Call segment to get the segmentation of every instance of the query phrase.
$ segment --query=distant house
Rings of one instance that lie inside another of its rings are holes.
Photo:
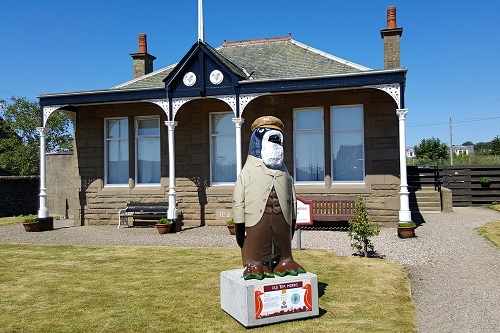
[[[246,159],[251,132],[250,125],[260,115],[275,115],[284,121],[285,162],[295,181],[297,193],[302,196],[317,195],[348,195],[365,197],[370,217],[377,223],[393,223],[409,217],[410,211],[401,196],[407,196],[406,181],[401,180],[400,150],[399,133],[404,130],[404,122],[407,112],[403,105],[407,70],[400,67],[399,43],[403,28],[396,28],[395,7],[389,7],[387,25],[381,32],[384,45],[384,69],[371,69],[312,48],[288,36],[231,42],[227,41],[215,49],[200,38],[176,64],[154,71],[153,63],[156,58],[147,52],[146,35],[139,35],[139,51],[133,54],[133,80],[105,90],[39,95],[44,124],[53,111],[66,111],[72,113],[75,120],[75,151],[72,160],[58,170],[75,175],[74,183],[65,182],[71,189],[66,198],[69,215],[82,224],[116,223],[119,209],[124,207],[127,201],[166,201],[170,202],[169,217],[175,219],[181,213],[186,225],[222,224],[226,222],[231,212],[234,183]],[[48,195],[48,207],[44,207],[44,193],[41,189],[41,207],[42,215],[55,206]],[[57,182],[47,184],[48,193],[57,193]],[[64,214],[53,209],[52,214]],[[39,129],[43,136],[44,125]]]
[[[473,145],[463,146],[454,146],[456,145],[452,146],[453,150],[453,153],[458,156],[458,155],[462,155],[473,156],[474,154],[474,147]]]

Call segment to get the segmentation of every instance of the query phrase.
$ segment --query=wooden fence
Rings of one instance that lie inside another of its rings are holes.
[[[462,165],[460,166],[442,166],[420,167],[409,166],[407,169],[408,175],[408,184],[410,188],[418,189],[424,186],[434,186],[438,191],[441,185],[452,190],[453,204],[454,207],[477,205],[486,205],[496,201],[500,203],[500,165]],[[487,177],[491,179],[491,183],[489,187],[483,187],[480,181],[481,177]]]

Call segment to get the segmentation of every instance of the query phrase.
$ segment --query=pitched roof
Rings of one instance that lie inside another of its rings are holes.
[[[222,62],[245,75],[250,80],[273,79],[281,79],[299,77],[311,77],[323,75],[343,74],[371,70],[371,69],[334,56],[318,50],[294,40],[289,36],[229,42],[224,41],[223,45],[215,49],[210,47]],[[152,88],[164,88],[164,80],[178,64],[174,64],[114,87],[111,89]]]

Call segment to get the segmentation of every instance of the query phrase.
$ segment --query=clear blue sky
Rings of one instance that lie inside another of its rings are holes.
[[[500,0],[467,1],[353,0],[252,0],[204,0],[205,41],[214,47],[220,46],[225,38],[229,41],[258,38],[284,36],[291,32],[293,39],[331,54],[374,69],[383,69],[383,43],[379,31],[385,28],[387,7],[394,4],[397,8],[397,26],[404,28],[401,43],[401,66],[408,69],[405,100],[409,113],[407,117],[407,145],[417,145],[421,139],[438,138],[448,145],[450,141],[450,116],[453,123],[453,145],[459,145],[466,141],[489,142],[500,133],[500,44],[497,39],[500,32]],[[128,81],[132,78],[132,60],[129,54],[137,52],[138,33],[147,33],[148,52],[158,58],[153,65],[156,70],[179,61],[197,39],[197,0],[166,0],[160,1],[102,0],[69,1],[65,0],[0,0],[0,67],[0,99],[7,99],[12,95],[36,101],[38,94],[103,89]]]

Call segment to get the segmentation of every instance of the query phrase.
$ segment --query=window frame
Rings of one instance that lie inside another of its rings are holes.
[[[365,184],[366,178],[366,168],[365,145],[365,131],[364,116],[365,118],[364,105],[362,104],[349,104],[347,105],[335,105],[330,106],[330,158],[331,164],[330,168],[331,172],[331,181],[332,185],[341,184],[352,184],[354,185]],[[334,128],[333,123],[334,119],[333,114],[334,109],[343,108],[348,108],[351,107],[361,107],[361,124],[360,128],[362,151],[362,165],[363,169],[362,174],[362,180],[335,180],[334,171],[334,151]]]
[[[230,182],[215,182],[213,178],[214,178],[212,166],[213,166],[214,150],[212,137],[217,135],[212,133],[212,116],[216,114],[228,114],[234,117],[234,113],[231,111],[219,111],[215,112],[209,112],[209,150],[210,148],[209,154],[210,176],[210,182],[211,186],[220,186],[235,185],[238,175],[236,175],[235,180]],[[232,135],[235,146],[234,155],[236,164],[237,164],[236,147],[236,127],[234,127],[234,131]]]
[[[130,171],[130,144],[129,131],[130,125],[128,117],[109,117],[104,119],[104,187],[129,187]],[[109,174],[108,170],[109,160],[109,155],[108,142],[111,141],[125,141],[127,144],[127,151],[128,171],[128,175],[126,183],[121,183],[111,184],[108,182]],[[120,139],[108,139],[108,121],[113,120],[127,120],[127,135],[126,139],[118,138]]]
[[[134,177],[135,185],[138,187],[156,187],[160,186],[161,182],[161,120],[159,115],[150,115],[148,116],[138,116],[134,117],[134,167],[135,165]],[[160,146],[158,153],[160,157],[159,173],[159,182],[155,183],[139,183],[139,168],[138,164],[139,146],[139,139],[149,139],[151,138],[157,138]],[[144,136],[138,137],[139,123],[141,119],[154,119],[158,120],[158,135],[150,136]]]
[[[313,185],[324,184],[326,175],[326,159],[325,142],[324,144],[325,136],[325,124],[324,107],[321,106],[311,107],[293,108],[293,146],[294,168],[293,172],[294,176],[294,183],[301,185]],[[297,180],[297,143],[296,134],[302,132],[302,133],[309,132],[321,132],[321,136],[323,148],[322,150],[323,158],[323,179],[319,180],[311,180],[301,181]],[[321,115],[321,129],[297,130],[297,112],[306,112],[308,111],[320,111]]]

